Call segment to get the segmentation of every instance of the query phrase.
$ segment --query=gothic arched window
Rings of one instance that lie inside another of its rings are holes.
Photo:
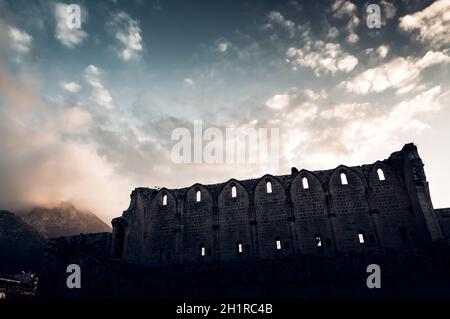
[[[233,198],[237,197],[237,190],[236,186],[233,185],[231,189],[231,197]]]
[[[237,245],[237,249],[239,254],[242,254],[243,252],[243,248],[244,250],[242,242],[238,242]]]
[[[205,257],[206,255],[206,247],[204,245],[200,245],[200,255],[201,257]]]
[[[380,181],[384,181],[385,179],[384,171],[380,168],[377,169],[378,178]]]
[[[309,189],[309,183],[307,177],[303,177],[302,179],[302,183],[303,189]]]
[[[341,173],[340,176],[341,180],[341,184],[344,185],[348,185],[348,182],[347,177],[345,173]]]
[[[266,192],[268,193],[272,193],[272,183],[269,181],[267,181],[266,184]]]
[[[364,244],[365,242],[365,240],[364,235],[362,231],[359,231],[358,234],[358,240],[360,244]]]
[[[275,241],[276,247],[277,250],[281,250],[282,248],[282,243],[280,239],[278,237]]]
[[[316,233],[315,238],[316,247],[322,247],[322,239],[320,235],[321,234],[317,234]]]

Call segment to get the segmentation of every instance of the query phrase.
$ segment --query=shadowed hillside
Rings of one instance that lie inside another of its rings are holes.
[[[39,271],[40,266],[43,255],[43,250],[46,244],[45,238],[40,234],[31,226],[27,224],[20,218],[11,212],[5,211],[0,211],[0,272],[7,273],[17,273],[23,270]]]
[[[17,273],[30,270],[35,272],[39,272],[44,252],[44,249],[47,245],[47,238],[92,233],[111,232],[111,228],[107,225],[91,212],[79,210],[72,203],[63,203],[58,206],[53,208],[49,208],[35,207],[29,212],[18,215],[8,211],[0,211],[0,273]]]
[[[78,235],[81,233],[88,233],[111,232],[111,227],[106,224],[95,215],[89,211],[77,209],[72,203],[66,203],[61,203],[59,206],[50,208],[40,207],[33,208],[29,213],[22,215],[24,221],[39,231],[39,233],[48,238],[64,236]]]

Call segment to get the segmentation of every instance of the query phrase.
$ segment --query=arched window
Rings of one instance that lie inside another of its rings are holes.
[[[358,234],[358,240],[360,244],[364,244],[365,242],[365,240],[363,232],[359,231]]]
[[[340,176],[341,180],[341,184],[344,185],[348,185],[347,177],[345,173],[341,173]]]
[[[237,249],[239,254],[243,253],[243,244],[240,242],[238,242],[237,245]]]
[[[315,242],[317,247],[322,247],[322,240],[320,234],[316,234],[315,238]]]
[[[200,245],[200,256],[202,257],[206,256],[206,248],[202,245]]]
[[[201,192],[202,191],[198,190],[196,192],[196,202],[200,202],[201,200]]]
[[[266,192],[268,193],[272,193],[272,183],[269,181],[267,181],[266,184]]]
[[[276,242],[276,248],[277,250],[281,250],[282,248],[282,243],[280,239],[276,239],[275,244]]]
[[[305,177],[302,178],[302,183],[303,189],[308,189],[309,187],[309,183],[307,178]]]
[[[167,205],[167,196],[165,193],[162,197],[162,205],[165,206]]]
[[[233,185],[231,189],[231,197],[233,198],[237,197],[237,190],[236,186]]]
[[[385,180],[385,176],[383,170],[380,168],[378,168],[377,171],[378,177],[380,181],[384,181]]]

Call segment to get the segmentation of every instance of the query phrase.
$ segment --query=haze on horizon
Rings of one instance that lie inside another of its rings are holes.
[[[197,182],[207,184],[236,179],[256,178],[268,173],[277,175],[288,174],[292,166],[313,170],[333,168],[341,164],[352,166],[371,163],[384,159],[407,143],[414,141],[423,160],[435,207],[450,207],[450,199],[447,194],[450,156],[450,106],[450,1],[381,0],[382,28],[368,29],[364,20],[367,1],[215,1],[136,0],[72,1],[82,8],[82,29],[69,30],[65,23],[65,3],[48,0],[0,0],[0,209],[19,210],[35,205],[53,206],[66,200],[93,212],[108,223],[128,207],[130,193],[136,187],[187,187]],[[203,127],[279,128],[281,140],[280,166],[277,172],[264,165],[210,164],[175,164],[170,157],[172,146],[171,133],[175,128],[184,127],[193,130],[193,120],[203,120]]]

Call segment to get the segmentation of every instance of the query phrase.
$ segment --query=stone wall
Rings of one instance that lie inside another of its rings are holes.
[[[442,232],[444,235],[444,237],[450,237],[450,208],[445,208],[441,209],[436,209],[436,214],[438,217],[439,222]]]
[[[132,193],[130,206],[122,216],[113,220],[113,235],[112,254],[132,263],[150,265],[209,262],[214,261],[231,262],[261,259],[270,259],[295,255],[348,253],[419,248],[443,237],[441,227],[446,228],[445,235],[450,232],[447,222],[439,221],[432,206],[422,162],[414,144],[406,144],[401,151],[393,153],[387,160],[378,161],[373,164],[353,167],[340,166],[331,170],[318,171],[294,170],[291,175],[276,176],[266,175],[261,178],[241,181],[232,179],[225,183],[210,185],[196,184],[188,188],[178,189],[160,189],[138,188]]]

